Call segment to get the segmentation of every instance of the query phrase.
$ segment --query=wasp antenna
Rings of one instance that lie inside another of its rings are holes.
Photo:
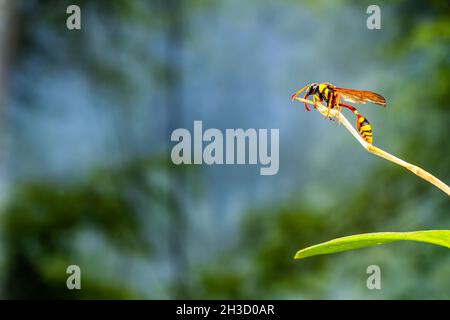
[[[296,92],[291,96],[291,100],[293,101],[300,93],[310,86],[310,84],[309,84],[305,86],[301,89]]]

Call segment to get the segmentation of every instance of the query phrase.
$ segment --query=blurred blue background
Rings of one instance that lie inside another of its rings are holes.
[[[124,298],[157,299],[180,298],[349,299],[450,299],[450,255],[447,249],[419,243],[401,243],[297,261],[292,259],[296,250],[336,237],[365,232],[446,229],[450,227],[448,196],[405,170],[366,153],[346,131],[335,122],[325,121],[319,113],[305,111],[302,104],[290,102],[290,95],[308,83],[329,81],[337,86],[377,91],[388,99],[387,109],[365,104],[358,109],[373,123],[374,144],[437,175],[442,181],[450,182],[450,146],[448,125],[450,90],[450,10],[448,1],[379,1],[382,29],[370,31],[366,26],[368,1],[205,1],[195,0],[139,1],[88,1],[0,0],[0,205],[0,298]],[[193,120],[202,120],[204,128],[280,128],[280,170],[276,176],[259,176],[259,166],[174,166],[170,159],[170,133],[177,128],[193,129]],[[78,3],[82,13],[82,31],[69,31],[66,27],[66,7]],[[66,287],[66,268],[73,263],[82,269],[82,290],[69,291]],[[382,270],[382,290],[368,290],[366,268],[375,263]]]

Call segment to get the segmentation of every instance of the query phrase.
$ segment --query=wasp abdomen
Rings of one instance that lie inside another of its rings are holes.
[[[357,114],[357,128],[359,132],[359,133],[364,140],[372,145],[373,139],[372,127],[370,123],[366,118],[361,115]]]

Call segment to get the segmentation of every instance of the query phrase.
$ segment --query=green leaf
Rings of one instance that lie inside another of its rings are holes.
[[[425,231],[403,232],[391,232],[369,233],[349,236],[338,238],[312,246],[308,247],[297,252],[294,259],[300,259],[312,256],[327,254],[357,249],[365,247],[380,245],[392,242],[405,240],[412,241],[425,242],[450,248],[450,230],[429,230]]]

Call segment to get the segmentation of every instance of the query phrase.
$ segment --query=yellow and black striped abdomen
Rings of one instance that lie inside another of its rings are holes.
[[[373,140],[373,136],[372,127],[367,119],[361,115],[357,114],[357,128],[359,132],[359,133],[364,140],[369,143],[372,144]]]

